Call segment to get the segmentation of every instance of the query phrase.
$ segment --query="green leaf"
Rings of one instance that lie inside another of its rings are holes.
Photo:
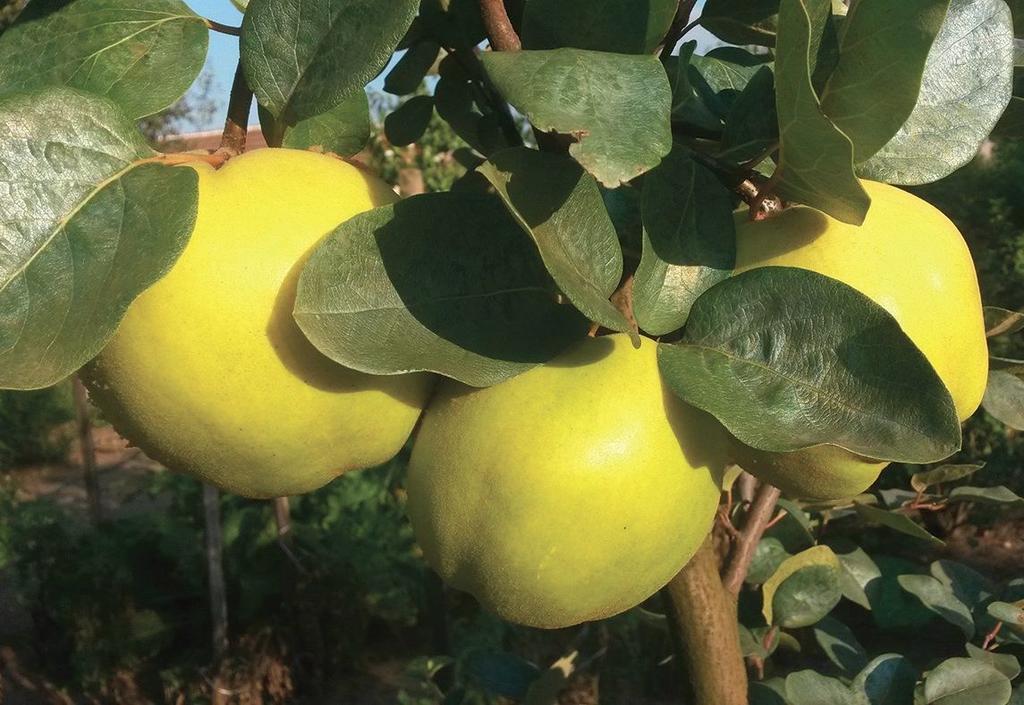
[[[804,269],[766,267],[743,272],[709,289],[694,304],[681,342],[659,345],[659,359],[664,379],[683,400],[714,415],[743,443],[766,451],[787,452],[822,444],[833,444],[867,457],[906,462],[933,462],[949,456],[960,447],[960,424],[949,393],[923,354],[913,344],[890,314],[858,291],[838,281]]]
[[[664,68],[655,56],[632,56],[574,49],[559,49],[547,51],[485,52],[481,58],[489,76],[501,94],[539,130],[570,135],[575,139],[569,153],[604,185],[613,188],[653,168],[669,153],[672,143],[670,121],[671,91]]]
[[[790,555],[786,550],[781,541],[773,537],[765,537],[759,541],[745,579],[747,583],[755,585],[764,583],[777,571],[779,567]]]
[[[743,162],[753,160],[778,143],[779,135],[775,100],[774,71],[769,67],[763,66],[753,77],[733,104],[726,118],[721,145],[724,151],[720,154],[721,158],[732,161]]]
[[[1024,431],[1024,379],[1016,374],[1002,370],[990,370],[988,378],[988,382],[982,404],[986,412],[1011,428],[1020,431]]]
[[[785,698],[785,686],[784,682],[779,682],[780,679],[772,679],[763,682],[753,681],[749,682],[749,705],[787,705]]]
[[[0,388],[32,389],[55,384],[96,355],[111,337],[129,305],[143,291],[170,270],[190,236],[197,208],[197,174],[192,170],[142,161],[156,156],[133,125],[111,101],[65,88],[47,88],[0,99],[0,194],[0,250],[4,255],[0,260]]]
[[[577,308],[592,321],[617,332],[636,331],[623,314],[608,299],[619,285],[623,268],[622,253],[615,230],[606,210],[597,182],[567,155],[544,153],[523,147],[500,150],[478,169],[495,188],[511,214],[536,244],[545,266],[555,282]]]
[[[871,200],[857,179],[853,167],[853,144],[824,113],[812,81],[817,54],[815,48],[831,15],[831,0],[781,0],[776,62],[776,98],[780,129],[780,159],[776,175],[778,193],[785,199],[808,205],[847,223],[862,224]]]
[[[441,48],[436,42],[426,40],[411,46],[385,78],[384,90],[389,93],[400,96],[415,92],[422,83],[427,74],[437,61]]]
[[[872,617],[875,626],[884,631],[897,633],[923,628],[934,620],[935,615],[921,604],[920,600],[906,592],[899,583],[899,575],[914,574],[920,569],[918,565],[907,560],[886,555],[875,554],[873,559],[880,572],[880,576],[871,580],[864,586],[871,605]]]
[[[696,55],[691,57],[688,75],[690,82],[700,98],[719,119],[727,118],[735,102],[755,75],[764,67],[773,67],[769,56],[753,54],[737,47],[719,47],[702,56]]]
[[[412,97],[387,116],[384,124],[386,136],[391,143],[397,146],[406,146],[415,142],[423,136],[429,124],[434,112],[434,98],[420,95]]]
[[[721,117],[708,108],[703,98],[699,97],[691,80],[691,73],[699,80],[703,80],[692,64],[697,43],[693,41],[682,43],[678,56],[663,57],[663,64],[669,77],[672,99],[672,122],[693,130],[701,131],[714,135],[721,133],[722,127]]]
[[[856,676],[851,685],[853,690],[864,695],[868,705],[906,705],[912,701],[914,690],[918,677],[918,672],[905,657],[897,654],[885,654],[874,659]]]
[[[986,330],[986,337],[991,338],[1014,334],[1024,329],[1024,312],[1019,312],[997,307],[985,306],[984,310]]]
[[[855,503],[855,510],[862,520],[868,523],[882,525],[903,534],[937,545],[944,545],[944,542],[932,535],[905,514],[886,510],[860,503]]]
[[[419,5],[418,0],[252,0],[243,20],[240,42],[241,58],[246,77],[260,104],[288,125],[328,111],[358,92],[384,68],[412,22]]]
[[[944,20],[950,0],[859,0],[852,8],[844,23],[837,65],[821,96],[822,110],[853,143],[855,163],[865,161],[887,144],[900,129],[915,107],[929,51]]]
[[[996,140],[1001,140],[1005,138],[1017,138],[1024,137],[1024,98],[1013,96],[992,131],[991,137]]]
[[[1019,496],[1004,486],[986,487],[979,487],[961,486],[953,489],[949,496],[949,502],[974,502],[984,504],[1007,504],[1017,506],[1024,506],[1024,499]]]
[[[920,575],[900,575],[897,579],[901,587],[918,598],[924,606],[963,631],[965,637],[968,641],[973,638],[975,630],[974,622],[970,608],[957,598],[951,589],[932,576]]]
[[[732,195],[712,173],[695,161],[688,149],[678,146],[644,180],[642,203],[644,234],[642,257],[634,279],[634,311],[640,327],[651,335],[664,335],[683,326],[696,299],[711,287],[729,277],[735,263],[735,228],[732,210]]]
[[[840,584],[843,596],[867,610],[872,609],[866,590],[868,585],[882,576],[882,572],[869,555],[861,548],[855,545],[847,546],[842,546],[833,545],[832,547],[843,568],[840,578]]]
[[[958,599],[972,609],[976,608],[994,594],[995,589],[992,583],[984,576],[963,564],[948,560],[940,560],[932,563],[930,569],[931,575],[952,590]]]
[[[926,471],[914,473],[909,482],[916,492],[923,492],[930,487],[941,484],[956,481],[972,475],[984,467],[984,463],[979,464],[948,464]]]
[[[1017,657],[1008,653],[1001,653],[987,650],[970,643],[966,645],[966,651],[969,657],[985,662],[992,666],[1005,676],[1012,681],[1020,675],[1021,671],[1020,663]]]
[[[951,0],[948,13],[929,54],[916,106],[899,132],[873,157],[858,167],[861,177],[897,184],[919,184],[934,181],[951,173],[973,159],[1008,104],[1012,92],[1013,38],[1010,12],[1003,0]]]
[[[523,20],[522,41],[525,49],[547,50],[566,47],[623,54],[650,54],[661,44],[675,16],[678,0],[645,0],[641,3],[631,0],[527,0]]]
[[[785,560],[763,587],[763,614],[768,624],[789,628],[795,628],[809,626],[817,622],[834,608],[841,596],[839,584],[840,565],[837,556],[826,546],[815,546]]]
[[[701,26],[724,41],[738,45],[748,45],[775,46],[778,28],[779,0],[707,0],[700,16]]]
[[[589,323],[570,306],[558,304],[554,287],[534,247],[497,198],[461,193],[424,194],[359,215],[338,227],[313,253],[300,278],[294,315],[300,327],[321,352],[343,365],[372,374],[393,374],[421,370],[437,372],[474,386],[490,386],[549,360],[586,333]]]
[[[460,138],[481,154],[488,155],[506,145],[493,115],[484,113],[488,106],[478,105],[474,89],[474,82],[449,55],[441,64],[440,69],[441,78],[435,87],[435,107],[439,116],[447,122]]]
[[[994,667],[977,659],[963,658],[951,658],[941,663],[927,674],[924,683],[924,702],[928,705],[1006,705],[1011,695],[1010,681]]]
[[[0,35],[0,94],[46,86],[65,85],[107,97],[119,105],[129,117],[137,119],[156,113],[172,104],[182,96],[200,73],[206,57],[209,33],[202,19],[180,0],[57,0],[33,0],[14,25]]]
[[[813,626],[813,632],[815,639],[822,650],[831,662],[847,674],[852,675],[857,674],[868,665],[868,655],[864,648],[858,641],[851,630],[845,624],[830,616],[826,616]]]
[[[465,667],[472,678],[489,693],[514,700],[521,700],[526,694],[531,684],[540,677],[540,670],[534,665],[512,654],[506,652],[478,651],[473,653],[467,658]]]
[[[282,147],[296,149],[312,149],[345,157],[350,157],[359,153],[369,141],[371,128],[368,99],[365,92],[360,91],[325,113],[300,121],[285,131]],[[265,114],[272,120],[272,116]]]
[[[811,670],[804,670],[792,673],[787,676],[785,681],[786,697],[788,705],[858,705],[856,696],[852,690],[837,679],[828,677]]]

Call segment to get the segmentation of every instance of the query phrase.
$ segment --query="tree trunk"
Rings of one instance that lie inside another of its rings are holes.
[[[82,461],[87,502],[90,516],[93,525],[99,524],[102,520],[102,506],[97,472],[95,448],[87,398],[87,391],[79,378],[76,374],[73,378],[73,394]]]
[[[666,587],[688,668],[688,677],[693,686],[697,705],[748,705],[748,686],[746,668],[739,640],[736,602],[724,587],[719,574],[719,564],[710,535],[694,557]]]

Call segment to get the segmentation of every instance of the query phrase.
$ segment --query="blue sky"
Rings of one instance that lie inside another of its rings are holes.
[[[213,130],[222,128],[231,83],[238,58],[238,38],[211,31],[209,51],[204,72],[212,76],[213,80],[212,95],[219,100],[218,110],[208,122],[195,125],[196,130]],[[241,15],[229,0],[184,0],[198,14],[221,23],[238,26],[241,21]],[[715,43],[715,39],[698,27],[687,39],[697,39],[700,48]],[[370,90],[381,90],[383,83],[383,74],[369,85]],[[254,107],[250,124],[258,123]]]

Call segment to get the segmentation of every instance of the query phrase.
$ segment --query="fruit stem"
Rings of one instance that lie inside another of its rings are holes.
[[[208,29],[220,33],[232,36],[240,36],[241,28],[221,23],[204,17],[204,23]]]
[[[238,63],[231,90],[227,115],[220,145],[218,152],[224,153],[227,157],[236,156],[244,152],[247,138],[249,114],[253,98],[253,94],[248,85],[244,74],[241,62]]]
[[[738,595],[745,579],[758,544],[768,526],[781,493],[779,489],[763,482],[757,490],[743,527],[736,539],[736,544],[727,568],[722,579],[725,589],[734,597]]]
[[[694,557],[666,587],[674,621],[688,667],[688,679],[694,688],[695,702],[701,705],[748,705],[748,680],[737,628],[737,604],[733,595],[724,589],[719,573],[719,563],[710,534]]]

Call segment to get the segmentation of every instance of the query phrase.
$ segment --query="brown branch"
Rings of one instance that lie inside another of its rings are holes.
[[[738,595],[748,571],[757,546],[771,518],[781,493],[779,489],[767,484],[762,484],[759,488],[741,531],[727,568],[723,577],[723,585],[733,596]]]
[[[687,681],[693,685],[696,698],[692,701],[704,705],[748,705],[747,678],[737,626],[737,604],[734,596],[724,591],[718,570],[718,559],[710,535],[693,558],[667,586],[666,591],[672,610],[674,632],[679,636],[679,646],[688,668]]]
[[[676,15],[658,50],[663,60],[672,54],[673,50],[683,36],[696,26],[699,22],[688,23],[691,15],[696,4],[696,0],[680,0]]]
[[[480,0],[481,14],[493,50],[500,51],[519,51],[522,47],[521,41],[513,26],[506,9],[503,0]]]
[[[225,153],[227,157],[236,156],[244,152],[247,138],[249,114],[253,98],[253,94],[248,85],[240,62],[238,63],[231,90],[227,116],[220,146],[219,152]]]
[[[207,18],[204,18],[204,23],[208,29],[224,34],[234,36],[240,36],[241,28],[229,25],[223,24]]]

